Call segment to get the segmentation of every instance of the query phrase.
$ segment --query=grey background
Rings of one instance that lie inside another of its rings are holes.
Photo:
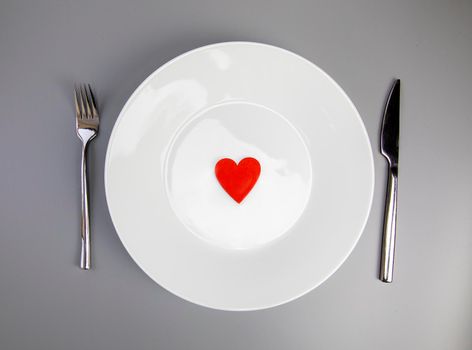
[[[471,180],[472,120],[470,109],[472,98],[472,1],[343,1],[335,0],[295,1],[228,0],[212,1],[154,1],[0,0],[0,349],[203,349],[472,349],[472,189]],[[232,40],[258,41],[281,46],[307,57],[328,72],[349,94],[363,118],[374,148],[376,184],[372,211],[363,237],[345,264],[321,287],[294,302],[264,311],[236,313],[211,310],[178,299],[151,281],[130,258],[116,235],[106,207],[103,180],[103,167],[108,137],[119,112],[129,95],[146,76],[172,57],[205,44]],[[403,79],[397,260],[395,282],[389,286],[376,279],[382,221],[386,163],[377,151],[381,111],[391,79],[398,76]],[[75,135],[72,93],[73,82],[91,82],[97,90],[102,112],[101,135],[92,143],[90,164],[92,189],[94,270],[86,273],[78,269],[79,235],[79,141]]]

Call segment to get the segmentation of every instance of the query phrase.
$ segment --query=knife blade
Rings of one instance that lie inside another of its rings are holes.
[[[382,154],[388,161],[388,177],[386,195],[386,200],[384,218],[383,235],[381,252],[380,273],[380,280],[387,283],[392,283],[393,277],[396,233],[397,207],[398,183],[399,136],[400,108],[400,80],[396,79],[393,84],[389,93],[385,107],[381,131],[380,150]]]

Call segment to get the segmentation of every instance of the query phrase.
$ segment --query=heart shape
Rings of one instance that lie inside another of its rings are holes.
[[[237,203],[241,203],[255,185],[259,177],[261,170],[260,164],[256,159],[249,157],[242,159],[237,165],[234,160],[227,158],[220,159],[215,166],[215,173],[216,177],[223,188]]]

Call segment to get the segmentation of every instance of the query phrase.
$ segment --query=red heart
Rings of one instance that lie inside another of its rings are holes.
[[[249,157],[243,159],[237,164],[232,159],[224,158],[218,161],[215,166],[215,173],[216,177],[223,188],[237,203],[241,203],[243,199],[247,196],[254,186],[258,179],[261,171],[260,163],[254,158]]]

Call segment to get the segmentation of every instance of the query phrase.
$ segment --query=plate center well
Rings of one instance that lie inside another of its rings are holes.
[[[294,126],[278,113],[262,105],[239,101],[218,104],[204,110],[180,128],[173,140],[169,149],[165,170],[166,189],[170,203],[176,215],[190,232],[209,243],[228,249],[249,249],[259,247],[278,238],[288,231],[295,224],[302,214],[310,197],[312,181],[312,168],[309,154],[304,141]],[[241,203],[237,203],[222,187],[215,175],[215,165],[220,159],[229,158],[237,163],[248,156],[258,160],[261,170],[257,182]]]

